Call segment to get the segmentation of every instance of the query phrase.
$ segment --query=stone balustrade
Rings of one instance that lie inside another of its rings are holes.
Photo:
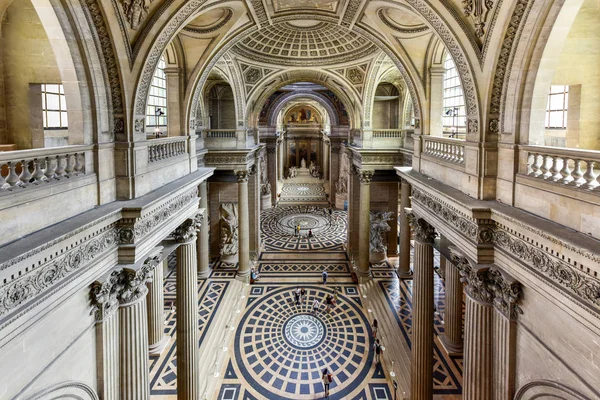
[[[397,129],[373,129],[373,138],[376,139],[398,138],[403,138],[404,134],[403,130]]]
[[[457,139],[435,137],[424,137],[423,153],[429,156],[448,162],[461,165],[465,165],[464,154],[464,147],[465,149],[464,141]]]
[[[151,163],[175,157],[187,153],[187,136],[180,136],[178,137],[171,137],[160,139],[151,140],[148,144],[148,162]]]
[[[24,188],[42,183],[49,183],[86,174],[86,154],[92,150],[93,146],[79,145],[5,152],[0,152],[0,194],[9,192],[16,188]]]
[[[528,176],[547,181],[554,182],[570,186],[600,193],[600,173],[594,172],[594,166],[600,171],[600,151],[559,148],[542,146],[519,146],[522,163],[520,172]]]
[[[204,133],[204,137],[208,139],[234,138],[235,140],[236,136],[236,130],[234,129],[213,129],[209,130],[205,130]]]

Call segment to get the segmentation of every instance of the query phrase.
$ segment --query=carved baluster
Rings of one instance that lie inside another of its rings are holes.
[[[34,165],[34,169],[32,177],[35,181],[33,182],[36,184],[40,182],[44,179],[44,164],[45,162],[43,158],[37,158],[33,160]]]
[[[46,178],[46,180],[48,180],[52,179],[55,175],[55,170],[56,166],[55,165],[56,161],[56,157],[52,157],[46,157],[45,160],[46,165],[45,167],[44,174]]]
[[[21,160],[21,163],[22,171],[19,177],[20,181],[24,184],[28,184],[31,180],[32,179],[32,175],[29,169],[30,160]]]
[[[60,179],[64,175],[65,169],[63,161],[65,157],[64,155],[59,155],[57,156],[56,157],[56,161],[57,159],[56,166],[55,175],[56,179]]]
[[[464,163],[464,150],[465,150],[464,146],[460,146],[459,149],[459,161],[461,164]]]
[[[15,170],[16,170],[17,163],[12,161],[7,162],[9,172],[7,176],[4,181],[10,185],[10,187],[13,187],[20,183],[20,179]]]
[[[6,164],[2,164],[1,166],[0,164],[0,189],[4,189],[4,186],[7,185],[6,181],[3,175],[2,174],[2,167]]]
[[[539,153],[534,153],[534,162],[532,165],[533,172],[533,176],[538,177],[542,174],[540,167],[541,167],[541,162],[539,161],[544,159],[543,158]]]
[[[67,156],[66,154],[66,159],[65,176],[67,177],[71,177],[74,170],[74,166],[75,162],[74,163],[74,158],[73,154],[68,154]]]
[[[549,169],[548,164],[550,163],[547,161],[552,160],[553,157],[549,155],[544,155],[542,156],[541,173],[541,178],[546,179],[549,177]]]
[[[527,172],[526,173],[528,176],[533,175],[533,165],[535,161],[535,157],[533,153],[528,152],[527,158],[526,169]]]
[[[596,177],[594,173],[594,166],[595,162],[593,161],[586,161],[587,166],[585,174],[583,176],[584,181],[585,179],[585,183],[581,186],[586,189],[591,190],[595,188],[595,185]]]
[[[75,156],[75,175],[78,175],[82,173],[85,173],[84,168],[84,153],[76,153]]]
[[[556,155],[553,159],[552,165],[549,171],[550,174],[548,178],[554,181],[557,181],[562,178],[559,172],[560,170],[559,164],[564,161],[561,157],[557,156]]]
[[[577,159],[574,160],[575,165],[574,169],[571,174],[573,178],[573,180],[569,183],[570,185],[579,186],[583,183],[583,179],[582,178],[583,174],[581,170],[581,160]]]
[[[571,175],[571,170],[569,166],[570,159],[566,158],[563,158],[563,165],[561,170],[560,171],[560,176],[562,177],[558,182],[565,184],[567,184],[573,179]]]

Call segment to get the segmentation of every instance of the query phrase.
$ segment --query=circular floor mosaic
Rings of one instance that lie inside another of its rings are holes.
[[[354,301],[340,295],[338,304],[332,313],[327,314],[323,307],[316,316],[311,315],[312,302],[317,298],[323,305],[325,296],[331,293],[330,289],[313,286],[307,286],[307,300],[299,305],[295,304],[291,287],[273,290],[250,304],[238,327],[235,340],[235,360],[240,372],[255,391],[265,398],[282,398],[311,399],[322,393],[321,372],[326,366],[334,375],[330,390],[332,400],[347,398],[364,380],[372,366],[372,352],[369,344],[370,328],[367,320]]]
[[[327,250],[338,249],[346,242],[346,212],[338,210],[333,210],[331,218],[326,208],[320,208],[312,206],[288,206],[286,207],[277,207],[265,210],[261,214],[261,232],[263,242],[268,250]],[[301,238],[294,236],[294,227],[299,225],[301,230]],[[309,240],[306,236],[311,229],[314,237]]]

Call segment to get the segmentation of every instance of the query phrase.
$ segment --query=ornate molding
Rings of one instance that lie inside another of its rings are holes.
[[[463,9],[464,15],[472,18],[475,29],[475,35],[480,38],[484,36],[486,27],[487,19],[490,12],[494,6],[494,0],[463,0]]]
[[[119,302],[117,297],[122,288],[121,276],[122,270],[114,270],[106,280],[102,282],[93,282],[90,292],[92,307],[91,313],[95,315],[96,321],[102,321],[114,313],[118,308]]]
[[[422,218],[415,215],[410,208],[406,208],[406,215],[408,219],[410,225],[415,239],[422,243],[427,244],[433,244],[436,236],[435,228]]]
[[[178,243],[185,243],[194,240],[196,237],[196,233],[200,228],[201,223],[202,219],[202,214],[200,213],[195,216],[186,220],[173,232],[173,236]]]
[[[249,175],[251,175],[251,171],[244,169],[246,170],[238,170],[234,171],[235,174],[237,178],[238,183],[244,183],[248,182]]]
[[[522,295],[522,288],[520,283],[505,276],[499,269],[493,268],[490,271],[491,288],[494,293],[494,298],[493,303],[495,308],[507,318],[513,320],[517,318],[518,314],[522,314],[523,312],[517,304]]]
[[[104,252],[112,248],[116,248],[117,242],[116,230],[112,226],[104,233],[78,246],[32,271],[31,273],[6,285],[0,289],[0,317],[14,310],[21,305],[39,295],[48,291],[60,281],[75,272],[83,269]]]
[[[373,170],[368,170],[356,169],[356,172],[358,177],[361,184],[370,184],[372,180],[375,171]]]
[[[186,32],[197,34],[206,34],[214,32],[218,30],[224,26],[230,21],[234,14],[234,12],[231,8],[227,8],[227,14],[219,21],[215,24],[211,26],[203,28],[190,26],[185,26],[182,30]]]

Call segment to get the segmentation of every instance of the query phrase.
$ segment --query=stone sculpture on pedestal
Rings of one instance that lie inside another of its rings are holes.
[[[388,221],[392,220],[394,213],[391,211],[381,211],[377,212],[370,212],[370,258],[371,262],[381,262],[387,258],[387,237],[383,234],[389,232],[391,228],[388,223]]]
[[[222,203],[220,207],[220,249],[221,261],[226,262],[236,262],[238,257],[238,211],[236,203]]]

